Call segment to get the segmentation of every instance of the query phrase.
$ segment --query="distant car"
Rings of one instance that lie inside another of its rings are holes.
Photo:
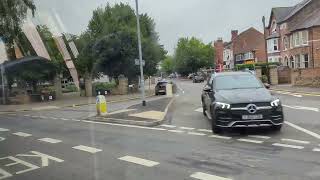
[[[201,75],[195,75],[193,79],[193,83],[199,83],[204,82],[205,78]]]
[[[202,101],[204,115],[210,119],[212,124],[212,131],[215,133],[219,133],[223,128],[246,127],[270,127],[276,131],[280,131],[284,121],[284,117],[281,103],[279,99],[271,95],[270,91],[267,90],[268,86],[261,83],[252,73],[246,72],[225,72],[221,73],[216,73],[212,75],[204,89],[201,97]]]
[[[192,73],[188,75],[188,79],[193,79],[195,75],[196,74]]]
[[[164,81],[159,81],[156,86],[155,89],[155,95],[166,95],[166,86],[168,83],[168,81],[162,80]]]

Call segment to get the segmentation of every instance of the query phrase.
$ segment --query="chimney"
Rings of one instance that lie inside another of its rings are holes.
[[[232,35],[231,41],[233,41],[238,35],[238,30],[232,30],[231,33],[231,37]]]
[[[223,40],[222,38],[218,38],[214,43],[215,53],[215,63],[216,65],[223,64],[223,57],[224,45]]]

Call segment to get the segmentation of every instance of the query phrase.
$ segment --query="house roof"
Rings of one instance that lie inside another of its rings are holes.
[[[320,26],[320,11],[315,11],[310,14],[306,15],[300,20],[288,29],[290,30],[288,31],[293,31],[309,28],[315,26]]]
[[[293,7],[292,6],[288,14],[280,21],[278,22],[282,22],[287,20],[297,13],[298,12],[312,1],[314,0],[303,0],[302,2],[298,4]]]
[[[276,38],[280,37],[280,34],[279,33],[274,33],[272,34],[265,39],[268,39]]]
[[[264,46],[264,35],[260,32],[254,28],[253,29],[252,27],[247,30],[241,33],[235,38],[233,42],[234,48],[234,52],[235,54],[244,53],[257,50],[258,47]]]
[[[273,8],[272,11],[274,15],[278,22],[282,22],[290,13],[292,11],[293,7],[275,7],[277,8]]]

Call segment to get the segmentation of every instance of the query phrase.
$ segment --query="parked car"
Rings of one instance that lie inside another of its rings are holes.
[[[166,95],[166,86],[168,83],[168,81],[162,80],[163,81],[159,81],[156,85],[155,90],[155,95]]]
[[[194,73],[190,73],[188,76],[188,79],[193,79],[195,75]]]
[[[215,133],[219,133],[223,128],[244,127],[270,127],[277,131],[281,130],[284,118],[282,107],[280,100],[271,95],[270,91],[263,85],[261,81],[256,78],[256,76],[248,72],[225,72],[213,74],[204,88],[201,96],[203,108],[203,114],[211,120],[212,126],[212,131]]]
[[[193,83],[199,83],[204,82],[205,78],[201,75],[195,75],[193,79]]]

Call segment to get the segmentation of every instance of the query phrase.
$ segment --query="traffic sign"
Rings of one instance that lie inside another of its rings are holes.
[[[139,59],[135,59],[135,65],[140,65],[140,60]],[[142,65],[145,66],[145,60],[142,60]]]

